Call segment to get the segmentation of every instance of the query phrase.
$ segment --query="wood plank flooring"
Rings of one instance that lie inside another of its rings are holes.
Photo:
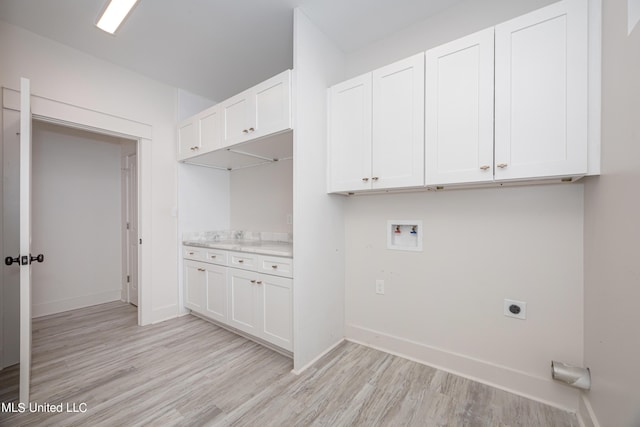
[[[36,319],[33,324],[32,400],[39,403],[74,405],[77,410],[86,402],[86,412],[39,413],[0,413],[1,426],[381,426],[523,426],[578,427],[575,415],[407,360],[352,343],[344,343],[299,376],[290,373],[292,360],[193,316],[188,316],[145,327],[136,326],[136,308],[123,303],[115,302]],[[0,401],[5,402],[17,401],[17,366],[0,371]]]

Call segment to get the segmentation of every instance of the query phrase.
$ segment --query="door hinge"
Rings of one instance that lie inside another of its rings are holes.
[[[130,275],[127,275],[127,283],[130,283]]]

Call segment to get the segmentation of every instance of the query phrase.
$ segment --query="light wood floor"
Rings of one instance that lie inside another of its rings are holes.
[[[575,415],[388,354],[351,343],[344,343],[299,376],[290,373],[292,366],[290,359],[193,316],[187,316],[147,327],[136,327],[136,308],[117,302],[36,319],[33,324],[32,400],[39,403],[87,405],[87,413],[0,413],[0,426],[205,426],[551,426],[579,426]],[[6,402],[17,400],[17,368],[0,370],[0,400]]]

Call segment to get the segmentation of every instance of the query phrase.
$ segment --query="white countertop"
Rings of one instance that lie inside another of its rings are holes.
[[[187,240],[183,241],[183,245],[208,248],[243,252],[286,257],[293,257],[293,244],[289,242],[262,240],[241,240],[232,239],[228,240]]]

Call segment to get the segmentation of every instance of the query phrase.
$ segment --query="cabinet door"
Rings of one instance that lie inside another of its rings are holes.
[[[181,159],[193,156],[198,151],[200,146],[199,141],[198,127],[195,122],[194,118],[190,118],[180,123],[178,127],[178,157]]]
[[[256,274],[254,273],[233,268],[228,268],[228,306],[229,310],[228,321],[229,325],[238,329],[256,336],[260,336],[260,325],[261,317],[259,312],[260,306],[258,302],[258,288]]]
[[[341,192],[371,189],[371,117],[372,111],[371,72],[334,86],[329,89],[329,122],[328,161],[329,192]]]
[[[184,282],[185,286],[184,305],[195,312],[202,314],[205,314],[205,296],[206,270],[207,264],[188,260],[184,260]]]
[[[494,74],[494,29],[491,28],[432,49],[426,52],[425,149],[426,185],[480,182],[491,182],[493,178],[493,118]]]
[[[249,134],[255,130],[252,118],[253,112],[252,97],[250,91],[246,91],[223,102],[221,108],[223,123],[223,142],[222,146],[226,147],[249,139]]]
[[[201,152],[209,152],[221,148],[222,144],[221,143],[222,134],[221,130],[220,109],[217,105],[204,111],[197,116],[197,118],[199,129]]]
[[[586,174],[587,167],[587,2],[580,0],[565,0],[496,26],[495,31],[495,165],[495,180],[502,180]]]
[[[278,75],[273,77],[251,89],[253,99],[254,111],[254,120],[253,124],[254,132],[249,133],[251,138],[257,138],[281,131],[291,128],[290,91],[290,71],[288,70]]]
[[[381,68],[372,73],[373,95],[372,165],[372,188],[394,188],[418,186],[424,185],[424,53],[416,55]]]
[[[289,351],[293,351],[292,334],[292,279],[285,278],[266,275],[261,275],[258,280],[258,284],[260,287],[260,295],[262,318],[262,329],[260,337]]]
[[[205,314],[212,319],[224,322],[226,322],[227,316],[227,268],[222,266],[212,265],[206,265],[206,299]]]

